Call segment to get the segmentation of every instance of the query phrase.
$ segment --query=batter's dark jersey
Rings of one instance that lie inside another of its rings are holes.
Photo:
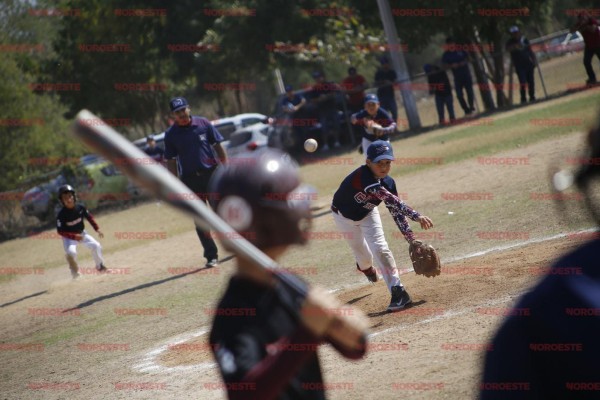
[[[88,220],[96,232],[99,228],[99,227],[91,213],[81,204],[76,204],[74,208],[71,209],[64,207],[59,211],[57,218],[57,230],[58,234],[66,238],[75,240],[75,234],[81,234],[84,230],[84,218]]]
[[[372,116],[364,109],[354,114],[355,118],[360,121],[361,120],[371,120],[385,128],[389,127],[393,124],[395,125],[391,115],[385,110],[380,107],[377,111],[376,115]],[[363,131],[363,137],[371,141],[380,140],[389,141],[389,134],[385,133],[377,138],[375,135],[368,133],[365,128]],[[395,126],[389,130],[395,131]]]
[[[599,399],[600,368],[598,362],[600,351],[600,341],[598,337],[600,330],[600,270],[598,263],[600,252],[600,239],[582,246],[559,260],[548,270],[539,271],[546,276],[530,292],[525,294],[515,306],[497,333],[487,353],[480,391],[481,399]]]
[[[205,118],[197,116],[191,116],[192,120],[190,125],[180,126],[175,124],[168,128],[165,134],[165,152],[164,157],[167,159],[177,158],[180,176],[192,175],[199,171],[213,169],[217,164],[217,159],[211,145],[222,142],[224,139],[215,127]]]
[[[334,195],[332,203],[344,217],[355,221],[359,221],[365,218],[369,212],[380,204],[381,200],[367,193],[368,189],[382,186],[388,191],[397,197],[398,194],[395,182],[389,175],[382,179],[377,179],[370,170],[368,166],[364,165],[354,171],[343,180],[340,186]]]
[[[317,353],[318,340],[298,322],[297,317],[302,300],[283,287],[269,288],[240,277],[234,276],[231,280],[224,296],[217,306],[210,336],[211,347],[216,359],[230,399],[325,399],[321,371]]]

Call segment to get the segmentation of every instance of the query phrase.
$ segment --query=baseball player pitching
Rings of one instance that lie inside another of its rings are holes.
[[[393,150],[389,142],[378,140],[368,146],[366,164],[358,168],[345,178],[334,195],[331,208],[335,222],[339,230],[344,232],[354,256],[358,270],[362,271],[370,282],[378,282],[378,277],[373,261],[381,273],[391,293],[391,300],[387,310],[392,312],[400,310],[412,302],[411,298],[401,282],[395,261],[384,235],[381,219],[377,207],[382,201],[386,205],[398,227],[408,242],[413,242],[415,238],[406,217],[419,223],[422,229],[426,230],[433,227],[433,221],[428,217],[420,214],[408,206],[399,198],[394,179],[389,176],[394,155]]]

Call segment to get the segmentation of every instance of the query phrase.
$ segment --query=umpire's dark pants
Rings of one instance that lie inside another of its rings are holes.
[[[196,174],[183,176],[181,178],[182,182],[192,190],[198,197],[206,202],[211,198],[211,194],[208,191],[208,184],[214,170],[214,169],[197,172]],[[210,232],[211,231],[205,231],[196,226],[196,231],[204,250],[204,256],[207,260],[218,259],[218,250]]]
[[[535,100],[535,90],[534,73],[535,69],[532,65],[531,67],[526,66],[522,67],[515,68],[516,72],[519,82],[521,102],[523,103],[526,102],[526,88],[529,95],[530,100],[533,101]]]

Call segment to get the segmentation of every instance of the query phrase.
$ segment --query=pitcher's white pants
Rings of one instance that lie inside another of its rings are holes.
[[[361,270],[365,270],[374,265],[375,265],[383,277],[389,289],[393,286],[402,286],[399,275],[393,255],[386,242],[378,209],[374,208],[365,218],[359,221],[354,221],[332,211],[335,222],[338,228],[344,235],[353,252],[355,259]]]
[[[90,235],[83,231],[82,233],[83,237],[81,241],[71,240],[73,239],[62,238],[63,242],[63,246],[66,254],[76,260],[77,252],[77,245],[82,244],[91,250],[94,261],[97,268],[99,268],[102,263],[103,265],[102,250],[100,243]]]

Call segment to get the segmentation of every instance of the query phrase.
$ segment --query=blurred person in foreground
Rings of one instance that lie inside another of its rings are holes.
[[[587,12],[584,11],[578,14],[576,23],[571,27],[570,32],[573,33],[578,30],[583,37],[585,45],[584,52],[583,62],[588,78],[585,84],[592,85],[597,84],[596,76],[593,70],[592,61],[594,54],[600,59],[600,30],[598,25],[598,21]]]
[[[593,240],[580,246],[562,257],[552,265],[545,277],[518,301],[509,317],[504,321],[493,339],[486,357],[480,391],[480,399],[598,399],[600,395],[600,368],[598,362],[600,354],[600,270],[598,263],[600,256],[600,241],[596,231]],[[600,226],[600,206],[592,197],[597,196],[600,173],[600,164],[583,162],[574,176],[565,171],[559,171],[553,175],[553,186],[558,193],[570,187],[572,181],[583,194],[586,205],[597,227]],[[585,156],[581,160],[600,160],[600,126],[589,131]]]
[[[335,315],[356,315],[357,310],[342,305],[330,294],[323,290],[310,289],[307,295],[301,296],[272,274],[290,274],[276,270],[271,274],[238,253],[236,257],[237,269],[216,309],[209,341],[230,399],[325,399],[325,390],[317,350],[321,343],[328,341],[345,357],[355,359],[362,357],[366,350],[364,338],[340,326],[340,321]],[[310,200],[317,193],[310,187],[301,183],[296,166],[287,154],[271,149],[256,153],[248,153],[248,163],[227,165],[217,170],[210,183],[210,188],[221,195],[211,202],[218,215],[243,237],[275,261],[284,255],[291,245],[306,244],[311,220]],[[329,339],[332,328],[359,346],[355,348],[344,346]],[[301,279],[297,284],[307,286]]]

